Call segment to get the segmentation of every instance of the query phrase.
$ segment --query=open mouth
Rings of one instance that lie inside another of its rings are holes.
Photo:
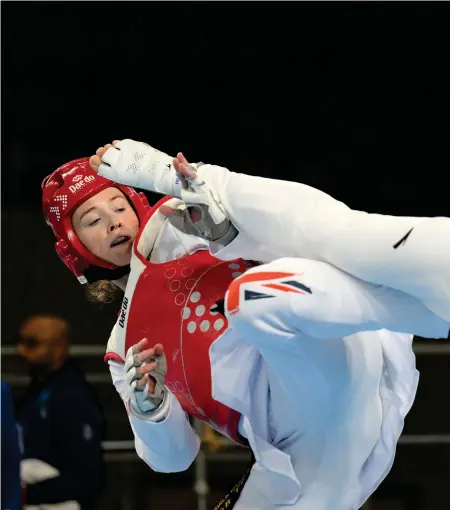
[[[115,247],[123,244],[127,242],[131,239],[130,236],[120,236],[113,240],[110,246],[113,247]]]

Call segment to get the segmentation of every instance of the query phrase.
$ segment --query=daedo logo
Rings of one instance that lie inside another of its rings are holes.
[[[119,323],[120,327],[124,328],[125,324],[126,315],[128,306],[128,298],[124,297],[121,311],[120,316]]]
[[[74,184],[69,186],[69,188],[72,193],[76,193],[77,191],[81,189],[87,184],[95,180],[95,176],[85,176],[84,179],[81,175],[77,175],[71,180],[76,183]]]

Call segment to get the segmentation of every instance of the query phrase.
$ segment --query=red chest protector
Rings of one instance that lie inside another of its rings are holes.
[[[173,261],[157,264],[149,262],[136,251],[131,264],[131,271],[117,326],[117,341],[110,347],[105,359],[120,357],[124,359],[128,348],[147,336],[151,344],[163,343],[167,361],[167,373],[165,384],[177,398],[185,412],[203,422],[207,423],[231,439],[241,444],[246,444],[238,433],[239,413],[212,399],[211,368],[209,353],[210,345],[227,329],[227,319],[214,309],[218,300],[222,300],[231,281],[246,271],[248,265],[240,259],[229,262],[223,262],[210,255],[208,251],[200,251]]]

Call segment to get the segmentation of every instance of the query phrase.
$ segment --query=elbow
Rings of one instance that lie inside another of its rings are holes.
[[[187,471],[193,464],[196,458],[197,454],[191,454],[187,451],[183,452],[179,452],[177,455],[173,455],[173,462],[171,462],[171,468],[169,472],[174,473]]]
[[[190,459],[186,458],[183,462],[178,461],[165,463],[157,467],[154,471],[162,473],[180,473],[186,471],[190,468],[193,463],[195,459]]]
[[[150,460],[147,455],[137,454],[153,471],[160,473],[178,473],[186,471],[189,469],[195,459],[188,458],[182,459],[166,459],[162,462],[155,462]]]

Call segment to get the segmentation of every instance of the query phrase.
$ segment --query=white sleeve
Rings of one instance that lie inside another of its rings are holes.
[[[271,250],[279,257],[299,257],[327,262],[363,280],[395,288],[433,305],[433,309],[444,315],[450,299],[450,268],[448,261],[450,250],[450,218],[395,217],[353,210],[325,193],[303,184],[234,173],[225,168],[212,165],[204,165],[197,169],[240,233],[229,247],[211,254],[224,259],[239,257],[267,262],[268,258],[262,253]]]
[[[191,426],[184,412],[175,396],[166,388],[168,399],[163,413],[160,412],[151,419],[142,419],[129,412],[129,419],[135,438],[135,445],[136,451],[140,458],[155,471],[168,473],[186,471],[194,461],[200,448],[200,439]],[[124,377],[124,368],[123,364],[110,360],[109,366],[114,385],[126,405],[127,402],[127,388]]]

